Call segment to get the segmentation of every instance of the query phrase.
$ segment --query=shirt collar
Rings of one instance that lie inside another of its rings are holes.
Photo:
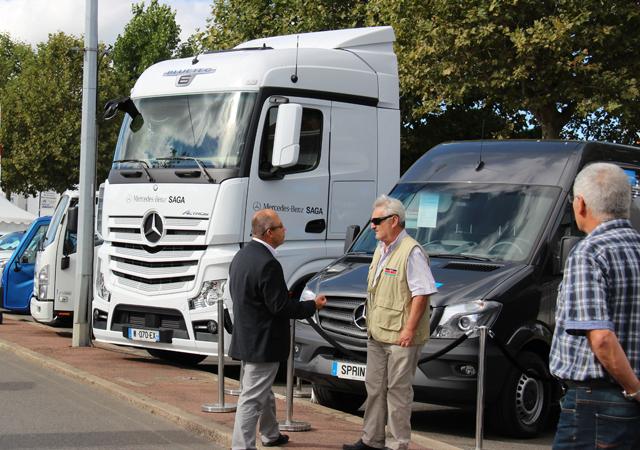
[[[277,253],[276,249],[271,246],[271,245],[264,241],[255,237],[254,237],[251,239],[265,246],[271,253],[275,258],[277,255]]]
[[[622,228],[633,228],[631,222],[627,219],[613,219],[601,223],[595,228],[592,231],[588,236],[597,236],[605,233],[610,230]]]
[[[386,254],[390,252],[396,248],[399,243],[404,237],[408,235],[406,231],[406,230],[403,229],[392,243],[387,246],[385,246],[384,242],[381,241],[379,244],[381,246],[381,250],[383,254]]]

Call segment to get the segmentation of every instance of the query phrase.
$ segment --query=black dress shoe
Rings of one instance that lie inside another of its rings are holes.
[[[354,444],[344,444],[343,446],[343,450],[382,450],[382,449],[374,447],[372,447],[366,444],[360,439]]]
[[[289,436],[284,434],[280,434],[278,438],[272,441],[263,444],[263,446],[268,447],[275,447],[284,445],[288,443],[289,441]]]

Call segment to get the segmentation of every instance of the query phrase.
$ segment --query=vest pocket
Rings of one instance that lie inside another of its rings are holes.
[[[392,331],[398,331],[402,328],[404,309],[402,305],[398,305],[398,303],[389,298],[380,298],[376,297],[376,322],[380,328]]]

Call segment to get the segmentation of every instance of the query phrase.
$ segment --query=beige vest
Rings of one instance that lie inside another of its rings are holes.
[[[367,325],[369,336],[380,342],[394,344],[398,343],[401,330],[408,319],[410,312],[412,297],[407,281],[407,262],[412,249],[417,246],[421,248],[419,243],[409,236],[405,236],[387,258],[379,276],[375,279],[376,269],[381,256],[380,246],[376,248],[369,270],[368,277]],[[427,308],[418,325],[413,341],[413,345],[423,344],[429,339],[429,308]]]

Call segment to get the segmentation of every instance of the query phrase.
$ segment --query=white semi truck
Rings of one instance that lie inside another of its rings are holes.
[[[366,222],[375,196],[389,191],[398,178],[400,126],[397,63],[393,49],[394,33],[390,27],[372,27],[273,37],[246,42],[230,50],[203,54],[190,58],[161,62],[147,69],[136,82],[130,97],[109,102],[106,115],[114,115],[119,110],[126,112],[115,152],[113,165],[98,201],[98,229],[105,241],[99,250],[92,309],[93,332],[98,341],[146,348],[153,355],[170,360],[194,363],[218,352],[218,333],[224,329],[217,313],[217,300],[225,298],[228,267],[235,253],[251,238],[251,217],[258,209],[271,208],[278,212],[287,228],[286,242],[277,250],[291,294],[298,295],[309,278],[342,253],[346,227]]]

